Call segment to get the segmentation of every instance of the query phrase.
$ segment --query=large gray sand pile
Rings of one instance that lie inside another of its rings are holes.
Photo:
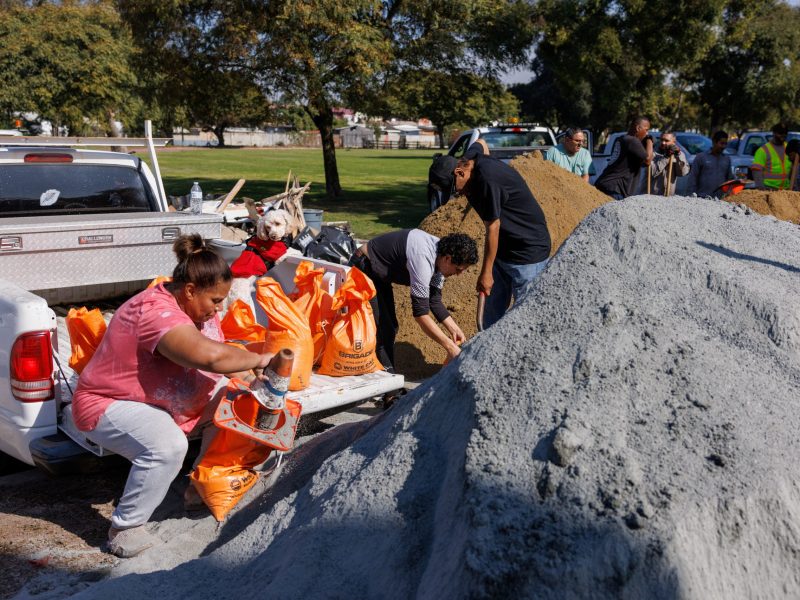
[[[124,576],[102,582],[82,593],[87,598],[431,598],[446,597],[611,598],[723,598],[800,596],[800,318],[800,240],[796,226],[717,201],[644,197],[609,204],[593,212],[568,240],[530,292],[497,326],[473,338],[460,358],[376,421],[332,432],[301,449],[272,489],[235,514],[221,529],[218,539],[193,550],[206,556],[161,572]],[[171,567],[168,548],[129,562],[126,570]]]

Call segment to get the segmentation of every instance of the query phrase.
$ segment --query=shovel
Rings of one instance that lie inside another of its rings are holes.
[[[673,163],[674,155],[670,155],[668,165],[668,172],[665,189],[665,196],[670,196],[671,189],[671,178]]]
[[[477,305],[476,321],[477,329],[480,332],[484,330],[484,324],[483,326],[484,316],[484,311],[486,299],[486,295],[482,292],[479,292],[478,296]]]

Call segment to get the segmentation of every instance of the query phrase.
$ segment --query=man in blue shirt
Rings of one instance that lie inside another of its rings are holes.
[[[724,131],[717,131],[712,135],[713,147],[707,152],[698,153],[695,157],[690,170],[687,195],[696,194],[700,197],[720,197],[724,194],[720,189],[720,185],[730,179],[732,175],[731,161],[730,156],[723,154],[728,142],[728,134]]]
[[[587,184],[589,181],[589,172],[592,162],[591,156],[588,150],[584,148],[585,138],[583,131],[577,128],[570,128],[566,130],[563,142],[549,149],[545,156],[546,160],[550,161],[570,172],[579,175]]]

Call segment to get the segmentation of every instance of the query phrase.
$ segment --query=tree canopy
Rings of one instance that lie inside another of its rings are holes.
[[[586,126],[598,131],[608,127],[623,128],[633,114],[647,114],[661,127],[699,127],[710,130],[723,126],[739,128],[768,125],[778,119],[796,120],[800,70],[800,10],[781,0],[693,0],[677,3],[647,3],[640,0],[540,0],[534,9],[538,30],[532,82],[512,88],[521,102],[523,113],[538,118]]]
[[[31,7],[11,2],[0,14],[0,108],[8,120],[15,111],[32,111],[58,124],[67,125],[72,131],[81,132],[92,126],[107,130],[110,122],[118,113],[125,120],[135,115],[139,97],[132,62],[135,52],[130,35],[112,4],[101,0],[93,2],[53,4],[41,3]]]
[[[0,0],[0,109],[7,120],[20,111],[30,111],[77,131],[109,127],[116,115],[136,130],[144,113],[169,134],[175,126],[200,126],[215,133],[223,145],[225,127],[261,125],[272,119],[288,119],[302,127],[312,125],[320,130],[328,196],[341,195],[334,142],[334,108],[345,106],[373,117],[431,118],[443,139],[446,128],[522,116],[547,122],[588,127],[596,131],[624,127],[632,115],[645,113],[660,127],[701,129],[763,127],[778,121],[800,121],[800,9],[782,0],[691,0],[670,3],[635,0],[338,0]],[[533,81],[512,87],[513,97],[499,79],[509,67],[529,65]]]

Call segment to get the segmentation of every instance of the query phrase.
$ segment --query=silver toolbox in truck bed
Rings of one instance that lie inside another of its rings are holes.
[[[54,217],[23,217],[0,221],[0,279],[6,279],[45,298],[50,303],[79,302],[135,292],[143,288],[142,284],[159,275],[170,275],[176,262],[171,245],[180,234],[198,233],[207,239],[220,237],[222,216],[212,214],[194,215],[171,213],[125,213],[112,215],[74,215]]]

